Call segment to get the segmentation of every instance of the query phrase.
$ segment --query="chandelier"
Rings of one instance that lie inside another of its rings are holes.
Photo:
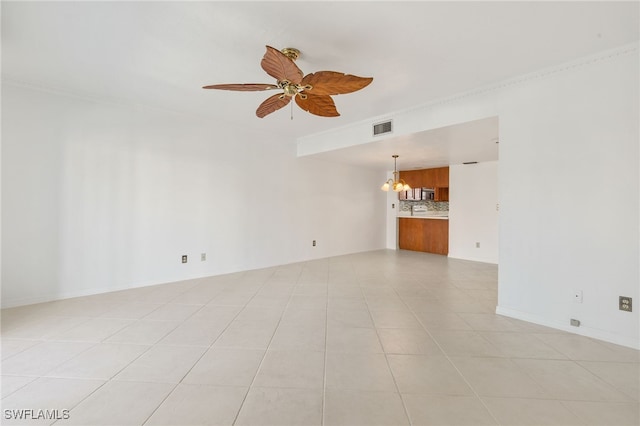
[[[395,192],[406,191],[411,190],[410,186],[402,179],[398,179],[397,162],[398,155],[393,155],[394,161],[394,166],[393,179],[389,179],[381,186],[381,190],[388,191],[391,187]]]

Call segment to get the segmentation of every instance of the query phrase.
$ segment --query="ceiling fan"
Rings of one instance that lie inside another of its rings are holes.
[[[286,48],[281,51],[266,45],[266,52],[261,62],[261,66],[268,74],[276,79],[276,84],[220,84],[204,86],[203,89],[213,89],[237,91],[258,91],[279,89],[283,91],[268,98],[257,108],[256,115],[261,118],[287,105],[293,97],[297,105],[304,110],[312,114],[325,117],[335,117],[340,115],[337,110],[331,95],[344,94],[354,92],[363,88],[370,84],[373,78],[365,78],[333,71],[321,71],[303,76],[302,72],[294,62],[300,54],[299,50],[292,48]]]

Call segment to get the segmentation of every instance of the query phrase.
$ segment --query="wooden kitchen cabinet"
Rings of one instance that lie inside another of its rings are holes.
[[[428,219],[406,218],[399,218],[399,249],[425,252],[446,255],[448,254],[448,220],[444,219]]]
[[[428,188],[445,187],[449,187],[449,167],[442,167],[438,168],[424,169],[418,170],[400,171],[399,178],[402,179],[413,188],[424,187]]]
[[[436,187],[434,193],[434,201],[449,201],[449,188],[447,187]]]
[[[417,251],[425,251],[425,245],[423,233],[422,219],[399,218],[399,248],[401,249]]]
[[[411,188],[419,188],[424,187],[423,181],[424,181],[422,170],[413,170],[409,171],[399,171],[399,179],[403,179]]]
[[[429,188],[434,188],[435,176],[435,169],[423,169],[422,172],[422,176],[423,186]]]
[[[434,201],[449,201],[449,167],[442,167],[438,168],[424,169],[418,170],[400,171],[399,178],[404,180],[412,189],[421,188],[433,188],[435,193],[434,196]],[[421,199],[419,198],[412,198],[406,194],[400,193],[400,199],[404,200]]]
[[[440,187],[449,187],[449,167],[442,167],[440,168],[431,169],[433,173],[433,188]]]

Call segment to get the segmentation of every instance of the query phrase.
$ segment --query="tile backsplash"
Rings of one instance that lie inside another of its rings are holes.
[[[413,205],[422,205],[426,206],[428,211],[439,212],[445,212],[449,210],[449,202],[445,201],[441,202],[440,201],[424,200],[415,201],[405,200],[399,200],[399,212],[404,213],[410,213]]]

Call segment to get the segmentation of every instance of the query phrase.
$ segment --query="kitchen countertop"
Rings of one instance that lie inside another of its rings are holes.
[[[400,214],[396,216],[399,218],[424,219],[432,219],[447,220],[449,219],[448,214],[436,213],[438,214],[424,214],[418,215],[404,214]]]

